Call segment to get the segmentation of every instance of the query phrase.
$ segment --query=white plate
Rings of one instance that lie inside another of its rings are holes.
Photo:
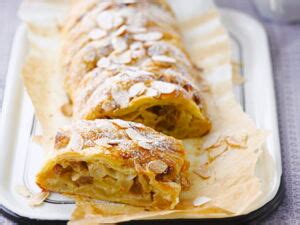
[[[24,25],[21,25],[18,30],[15,39],[8,73],[2,114],[0,144],[1,148],[0,155],[0,202],[4,207],[20,216],[37,219],[52,220],[68,220],[73,209],[74,205],[72,201],[59,195],[52,195],[42,206],[33,208],[28,206],[27,202],[15,190],[16,186],[21,185],[25,185],[31,192],[37,192],[38,189],[34,182],[34,177],[43,160],[43,151],[35,144],[31,140],[31,136],[39,133],[39,127],[34,115],[34,111],[31,102],[24,89],[20,76],[20,72],[28,47],[26,36],[26,29]],[[265,32],[261,25],[256,21],[244,14],[228,10],[223,10],[222,13],[224,23],[230,33],[234,50],[234,60],[239,61],[243,64],[242,72],[247,81],[243,86],[235,89],[235,93],[246,111],[255,121],[259,127],[272,131],[272,133],[268,139],[266,145],[266,150],[259,160],[257,167],[257,175],[262,179],[263,193],[262,197],[246,211],[250,212],[261,207],[272,199],[276,194],[278,190],[282,173],[275,100],[274,93],[268,44]]]

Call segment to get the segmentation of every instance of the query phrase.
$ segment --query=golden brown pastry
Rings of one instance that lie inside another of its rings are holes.
[[[151,209],[159,209],[174,208],[179,201],[179,194],[182,188],[186,187],[187,181],[185,176],[189,165],[185,159],[185,152],[180,141],[157,132],[138,123],[128,122],[121,120],[96,120],[94,121],[78,121],[72,124],[72,126],[58,133],[55,139],[55,148],[52,155],[44,165],[42,169],[38,174],[36,180],[37,184],[44,190],[71,195],[87,197],[94,199],[105,200],[115,202],[126,203],[137,206],[142,206]]]
[[[200,90],[194,83],[194,78],[200,73],[194,67],[183,49],[174,16],[165,1],[161,0],[151,1],[120,0],[94,1],[78,1],[67,20],[63,29],[64,44],[62,53],[63,71],[66,77],[65,86],[74,106],[74,115],[76,119],[117,118],[142,123],[166,134],[179,138],[197,137],[205,134],[209,131],[211,124],[205,113],[205,105],[201,97]]]

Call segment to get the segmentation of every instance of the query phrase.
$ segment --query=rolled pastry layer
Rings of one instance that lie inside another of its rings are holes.
[[[209,131],[211,124],[205,113],[205,106],[200,94],[199,85],[195,86],[194,79],[199,78],[198,71],[190,61],[183,48],[173,15],[165,1],[135,1],[131,0],[115,1],[101,1],[91,0],[89,1],[79,1],[75,5],[63,28],[63,40],[62,64],[63,72],[66,76],[65,85],[74,107],[74,116],[78,119],[115,118],[139,122],[151,127],[166,134],[179,138],[197,137],[203,135]]]
[[[44,190],[66,194],[87,197],[94,199],[104,200],[129,204],[137,206],[142,206],[151,209],[161,209],[174,208],[179,201],[179,194],[182,188],[187,187],[188,183],[185,176],[189,165],[185,159],[185,152],[180,141],[157,132],[150,128],[138,123],[129,122],[117,120],[78,121],[74,123],[67,129],[60,131],[55,138],[55,149],[52,156],[47,160],[42,169],[38,174],[36,180],[37,184]]]

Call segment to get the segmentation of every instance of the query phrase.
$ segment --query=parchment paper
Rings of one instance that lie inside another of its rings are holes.
[[[239,215],[245,213],[248,207],[258,198],[261,193],[260,181],[254,174],[256,162],[261,152],[261,148],[267,134],[263,131],[257,129],[251,119],[243,112],[241,107],[234,97],[232,90],[231,54],[228,35],[221,23],[218,11],[211,1],[188,0],[190,1],[169,0],[178,18],[184,41],[194,63],[204,70],[204,78],[209,85],[210,90],[203,94],[213,126],[212,131],[202,139],[196,139],[184,140],[191,166],[190,171],[191,188],[181,194],[180,201],[175,210],[157,211],[146,211],[142,208],[115,203],[97,201],[93,202],[82,199],[77,199],[77,208],[73,214],[72,224],[112,223],[137,219],[178,218],[196,218],[225,217]],[[59,72],[57,59],[60,45],[59,25],[68,11],[72,1],[46,0],[26,0],[20,10],[20,16],[28,24],[31,47],[24,69],[23,76],[25,85],[35,107],[37,116],[43,128],[44,142],[45,148],[49,147],[48,142],[59,127],[69,123],[69,119],[62,115],[60,108],[67,100],[66,95],[62,87],[62,76]],[[200,197],[207,197],[208,202],[196,207],[195,200]],[[205,172],[205,179],[202,177]]]

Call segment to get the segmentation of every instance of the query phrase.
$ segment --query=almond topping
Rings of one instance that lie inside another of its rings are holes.
[[[128,26],[124,25],[120,27],[115,33],[116,36],[121,36],[127,31],[127,27]]]
[[[193,205],[196,206],[200,206],[205,204],[211,201],[211,199],[207,197],[203,196],[199,196],[201,197],[197,197],[193,202]]]
[[[148,163],[148,166],[147,166],[149,170],[157,174],[161,174],[165,172],[167,170],[168,166],[166,163],[160,160],[156,160],[154,161],[150,161],[152,162]]]
[[[97,63],[97,66],[100,68],[109,68],[111,65],[111,60],[109,58],[105,57],[101,58]]]
[[[147,150],[152,150],[153,149],[153,145],[149,144],[149,142],[141,141],[139,141],[137,142],[139,146]]]
[[[98,15],[96,21],[97,19],[97,23],[99,27],[105,30],[109,30],[113,28],[114,24],[114,13],[111,11],[104,11],[102,12]]]
[[[65,147],[69,144],[70,140],[70,137],[65,134],[66,133],[61,132],[57,132],[56,137],[55,135],[55,139],[54,148],[56,149],[60,149]]]
[[[135,40],[140,41],[157,41],[161,39],[162,39],[163,35],[162,33],[157,31],[155,31],[146,33],[135,34],[133,37]]]
[[[112,39],[112,45],[115,51],[119,53],[120,53],[126,50],[128,47],[126,40],[123,38],[116,37]]]
[[[88,35],[92,40],[95,40],[100,39],[106,36],[107,34],[107,32],[101,29],[95,29],[91,31],[90,32]]]
[[[130,128],[131,126],[128,122],[123,120],[116,119],[112,121],[112,123],[121,128]]]
[[[130,128],[126,130],[126,134],[127,134],[129,138],[135,141],[140,141],[149,142],[149,140],[134,129]]]
[[[115,63],[122,64],[127,64],[131,62],[132,60],[131,56],[131,52],[130,51],[126,51],[121,54],[119,55],[114,55],[112,59]]]
[[[49,196],[49,192],[41,192],[39,193],[34,195],[30,197],[29,204],[31,206],[38,206],[42,204],[47,198]]]
[[[158,62],[169,63],[173,64],[176,63],[176,59],[163,55],[154,55],[153,57],[152,55],[152,60]]]
[[[141,95],[145,92],[146,88],[146,85],[145,87],[144,83],[138,83],[134,84],[134,85],[130,87],[129,92],[129,97],[133,97]]]
[[[152,87],[164,94],[169,94],[175,91],[176,90],[176,86],[173,84],[161,81],[155,81],[152,83]]]
[[[155,89],[151,88],[147,88],[146,94],[145,95],[149,97],[157,97],[161,94]]]

